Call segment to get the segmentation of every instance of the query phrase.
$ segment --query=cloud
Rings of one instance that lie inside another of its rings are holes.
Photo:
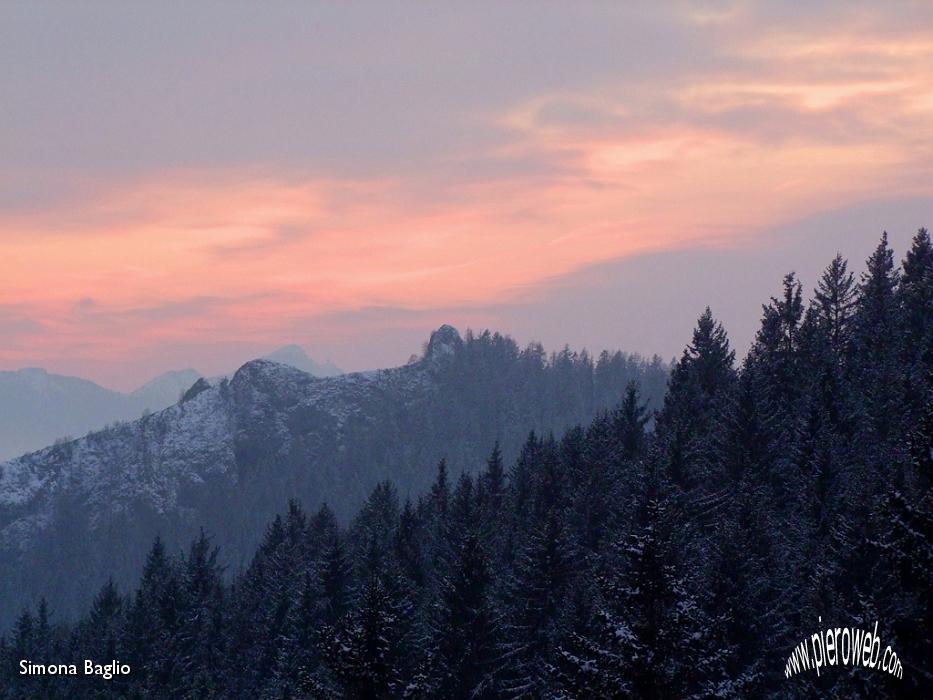
[[[19,305],[0,305],[0,337],[4,342],[9,344],[21,342],[33,334],[42,332],[45,328],[42,323],[30,315],[29,310]]]
[[[0,304],[17,310],[0,362],[10,365],[31,356],[100,358],[129,363],[150,348],[207,348],[220,339],[246,349],[311,338],[334,349],[353,333],[382,343],[392,358],[417,327],[445,316],[545,328],[534,301],[603,263],[630,272],[623,262],[698,250],[712,256],[764,247],[767,232],[826,211],[855,209],[880,197],[901,200],[933,195],[933,35],[923,6],[884,10],[867,3],[828,3],[805,10],[777,3],[713,2],[618,7],[582,3],[572,7],[511,4],[423,13],[407,8],[299,8],[257,16],[246,8],[193,9],[181,32],[141,32],[138,18],[113,11],[44,18],[20,8],[4,8],[0,61],[19,67],[0,78],[11,107],[1,116],[0,181],[14,184],[0,200],[4,282]],[[38,61],[23,37],[54,39],[62,51]],[[147,19],[165,30],[182,26],[172,10],[146,10]],[[650,275],[625,293],[651,297],[666,281]],[[566,307],[553,319],[584,330]],[[367,349],[356,362],[376,362]]]

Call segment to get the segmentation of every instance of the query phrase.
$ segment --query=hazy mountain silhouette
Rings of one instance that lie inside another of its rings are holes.
[[[318,363],[308,356],[301,346],[293,344],[282,347],[267,355],[262,358],[294,367],[317,377],[329,377],[338,375],[344,372],[328,360],[322,363]]]

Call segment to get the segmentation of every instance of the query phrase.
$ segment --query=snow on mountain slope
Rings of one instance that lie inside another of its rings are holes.
[[[0,530],[0,548],[25,550],[55,522],[52,511],[58,497],[78,498],[87,511],[89,526],[95,530],[115,515],[128,514],[132,505],[144,499],[159,513],[175,507],[180,486],[187,480],[201,481],[203,474],[233,463],[228,418],[217,392],[205,392],[193,400],[148,417],[17,458],[0,466],[0,508],[5,515],[23,513]]]
[[[160,534],[173,544],[182,544],[203,525],[213,532],[235,566],[237,553],[246,552],[262,529],[258,526],[292,494],[309,500],[358,501],[372,480],[368,473],[383,475],[385,469],[372,469],[352,457],[361,432],[385,433],[386,414],[403,412],[413,395],[426,398],[434,365],[426,362],[391,370],[317,378],[292,367],[258,359],[241,367],[230,381],[223,380],[162,411],[0,464],[0,571],[0,620],[16,611],[7,605],[32,589],[50,558],[57,558],[56,567],[73,574],[50,586],[46,594],[60,600],[85,602],[87,590],[74,594],[75,577],[95,586],[103,570],[129,581],[153,537]]]
[[[115,513],[125,509],[126,504],[142,498],[148,501],[156,512],[163,513],[176,506],[179,485],[203,483],[208,474],[226,474],[236,462],[235,442],[247,442],[260,425],[263,442],[276,445],[276,454],[284,454],[290,446],[289,419],[295,411],[312,408],[333,417],[337,429],[358,407],[368,388],[379,381],[379,373],[343,375],[332,379],[317,379],[299,370],[263,359],[245,364],[228,384],[224,381],[158,413],[92,433],[85,437],[27,454],[0,465],[0,507],[20,507],[30,503],[49,503],[51,495],[71,489],[88,497],[86,503]],[[20,548],[41,530],[41,524],[24,538],[11,538],[8,526],[0,531],[0,547],[18,542]],[[381,376],[389,376],[394,371],[386,369]]]
[[[52,374],[41,368],[27,368],[22,370],[0,372],[0,460],[9,459],[47,446],[60,439],[79,437],[115,421],[135,420],[145,412],[159,411],[176,403],[181,395],[202,376],[194,369],[170,371],[156,377],[128,394],[110,390],[82,378]],[[336,376],[342,372],[330,362],[316,363],[297,345],[282,347],[266,358],[318,376]]]
[[[114,421],[131,420],[140,417],[144,411],[158,411],[177,402],[180,391],[191,385],[200,376],[194,369],[167,373],[154,379],[130,394],[113,391],[81,378],[52,374],[41,368],[28,368],[15,371],[0,372],[0,460],[9,458],[50,445],[57,439],[80,436]]]
[[[391,479],[401,497],[417,498],[432,483],[439,458],[446,457],[451,475],[481,467],[497,439],[507,461],[516,456],[530,429],[557,432],[588,419],[617,399],[630,379],[648,381],[658,399],[668,376],[665,366],[622,357],[595,382],[593,366],[586,358],[547,364],[538,345],[521,352],[510,339],[486,334],[466,345],[454,328],[445,325],[433,333],[423,358],[398,368],[318,378],[291,367],[266,360],[251,360],[232,376],[212,383],[200,378],[176,405],[0,464],[0,633],[24,607],[44,595],[58,614],[68,615],[84,608],[109,576],[124,588],[136,580],[154,538],[159,535],[170,549],[184,548],[203,528],[220,548],[222,563],[233,573],[245,566],[269,521],[294,497],[312,509],[326,501],[343,521],[350,518],[376,484]]]

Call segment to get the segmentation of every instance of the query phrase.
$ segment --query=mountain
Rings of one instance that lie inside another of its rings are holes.
[[[188,388],[201,375],[192,369],[170,372],[156,378],[129,394],[113,391],[81,378],[52,374],[41,368],[27,368],[22,370],[0,372],[0,460],[7,459],[47,446],[58,440],[69,440],[112,422],[136,419],[146,411],[158,411],[176,402],[183,390]]]
[[[327,501],[341,519],[352,514],[375,484],[392,478],[403,496],[417,496],[429,485],[439,460],[445,456],[452,474],[478,469],[498,439],[505,459],[514,458],[530,429],[545,433],[582,423],[618,401],[628,381],[639,381],[644,395],[658,406],[666,384],[667,369],[657,357],[651,363],[634,356],[604,353],[595,364],[587,354],[565,350],[548,358],[539,344],[520,351],[512,339],[488,332],[462,339],[455,329],[445,325],[432,334],[423,357],[402,367],[320,378],[270,360],[254,360],[241,367],[230,380],[198,381],[176,406],[0,464],[0,630],[20,608],[43,594],[62,615],[77,611],[110,575],[121,585],[131,582],[157,533],[171,549],[184,545],[202,528],[213,536],[230,571],[239,571],[261,536],[268,519],[292,497],[311,507]]]
[[[116,421],[134,420],[146,412],[156,412],[170,406],[202,376],[194,369],[170,371],[156,377],[128,394],[106,389],[89,380],[74,377],[52,374],[41,368],[27,368],[22,370],[0,372],[0,461],[51,445],[55,440],[69,440]],[[298,369],[316,376],[337,376],[342,371],[330,362],[316,363],[296,344],[277,349],[266,358]]]
[[[129,395],[130,399],[138,405],[143,405],[143,410],[156,411],[169,406],[178,401],[183,392],[190,388],[202,375],[195,370],[191,369],[170,371],[158,376],[135,390]]]
[[[265,356],[264,359],[291,366],[317,377],[327,377],[336,376],[344,372],[328,360],[321,364],[316,362],[308,356],[302,347],[293,344],[284,346]]]
[[[70,435],[82,435],[92,428],[100,427],[114,420],[129,417],[125,396],[102,387],[90,381],[73,377],[51,374],[40,368],[28,368],[20,370],[0,372],[0,459],[7,459],[47,445],[60,438]]]

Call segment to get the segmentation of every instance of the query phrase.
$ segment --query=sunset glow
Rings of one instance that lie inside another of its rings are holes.
[[[449,127],[491,134],[477,147],[435,147],[410,168],[385,163],[354,170],[308,161],[303,168],[245,156],[239,163],[153,164],[120,176],[92,169],[68,175],[55,194],[1,206],[0,368],[43,363],[66,370],[77,357],[102,381],[130,386],[160,368],[157,348],[223,341],[257,348],[291,342],[327,346],[343,332],[327,318],[379,307],[420,311],[482,307],[521,301],[559,279],[600,263],[657,251],[752,246],[765,232],[815,214],[880,199],[933,196],[933,34],[919,26],[874,29],[870,16],[840,17],[807,31],[757,21],[738,4],[733,13],[701,15],[686,12],[663,20],[704,36],[702,61],[686,61],[663,79],[651,73],[597,78],[590,84],[463,107],[462,122]],[[148,357],[120,375],[108,374],[107,364]],[[12,183],[18,176],[3,166],[0,182]],[[207,356],[190,360],[216,371]],[[318,318],[311,338],[307,321]]]

